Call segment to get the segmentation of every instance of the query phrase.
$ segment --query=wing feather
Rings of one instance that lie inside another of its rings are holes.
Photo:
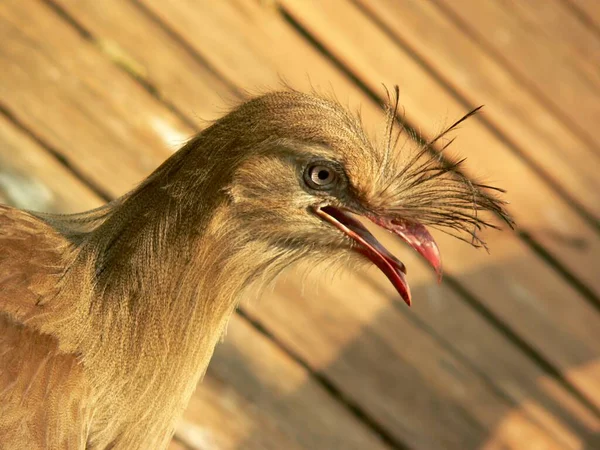
[[[92,406],[84,372],[75,355],[61,352],[56,338],[27,325],[27,319],[35,316],[42,317],[45,301],[56,297],[60,280],[67,269],[73,245],[49,224],[29,213],[6,206],[0,205],[0,425],[1,447],[8,449],[66,448],[85,449],[90,425]]]
[[[72,244],[52,227],[40,219],[27,212],[5,206],[0,204],[0,313],[4,313],[20,323],[40,310],[46,300],[56,295],[61,277],[64,275],[72,248]]]

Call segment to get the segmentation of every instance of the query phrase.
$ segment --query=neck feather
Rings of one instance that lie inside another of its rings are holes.
[[[164,164],[138,188],[105,208],[54,223],[76,246],[75,261],[65,278],[66,292],[72,292],[70,300],[64,302],[67,313],[61,316],[56,333],[63,348],[80,354],[92,385],[97,387],[98,410],[96,443],[112,442],[116,435],[126,448],[153,448],[164,442],[147,439],[162,439],[182,412],[198,381],[204,373],[214,350],[243,292],[266,273],[278,270],[287,255],[269,248],[268,243],[253,240],[232,212],[224,188],[231,174],[220,169],[231,164],[216,164],[199,150],[197,143],[188,145]],[[120,423],[115,423],[114,417],[121,417]],[[143,436],[138,436],[135,430],[142,430]]]

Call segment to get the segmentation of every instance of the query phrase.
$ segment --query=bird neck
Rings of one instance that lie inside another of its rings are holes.
[[[181,159],[170,160],[141,186],[111,207],[98,227],[79,240],[77,259],[67,281],[74,296],[69,321],[63,321],[60,342],[80,354],[93,386],[97,387],[100,409],[97,416],[98,442],[113,439],[116,432],[114,417],[122,417],[121,423],[131,425],[131,431],[117,431],[123,439],[130,435],[154,448],[157,443],[136,435],[134,429],[152,435],[148,430],[158,426],[155,435],[167,434],[185,407],[198,381],[202,376],[241,296],[273,263],[273,252],[267,252],[267,244],[255,241],[243,228],[244,224],[232,215],[223,186],[223,173],[186,171]]]
[[[161,448],[163,436],[169,436],[176,421],[182,414],[198,382],[205,372],[217,344],[222,336],[242,294],[267,262],[259,256],[265,250],[224,233],[222,223],[226,215],[226,207],[221,207],[203,233],[188,241],[186,248],[170,246],[157,250],[148,262],[143,263],[146,257],[129,259],[129,269],[111,277],[97,305],[89,304],[90,317],[85,337],[80,343],[82,359],[101,400],[95,426],[97,442],[113,442],[118,435],[119,448]],[[121,428],[117,428],[115,417],[120,417]],[[145,278],[152,267],[153,279]],[[135,282],[135,273],[142,278],[142,282]],[[252,258],[255,264],[247,265]]]

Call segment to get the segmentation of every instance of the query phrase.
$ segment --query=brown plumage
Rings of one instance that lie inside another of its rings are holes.
[[[370,259],[384,271],[406,301],[410,300],[402,263],[385,250],[348,212],[365,216],[402,237],[440,271],[439,253],[423,224],[446,229],[480,245],[476,230],[489,225],[480,218],[481,210],[493,211],[510,223],[501,203],[487,187],[471,183],[457,171],[458,164],[446,163],[425,144],[412,149],[409,139],[397,150],[399,131],[394,128],[397,99],[389,110],[384,142],[376,146],[366,137],[359,120],[334,101],[289,90],[265,95],[248,101],[192,139],[133,191],[97,210],[66,216],[25,212],[0,205],[0,434],[4,448],[93,448],[144,449],[165,447],[230,318],[244,292],[271,280],[282,270],[296,261],[329,262]]]

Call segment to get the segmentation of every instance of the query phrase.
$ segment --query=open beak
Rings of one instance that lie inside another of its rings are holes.
[[[406,278],[406,269],[403,263],[382,246],[377,240],[361,223],[347,211],[330,206],[326,206],[314,209],[316,214],[339,229],[359,244],[356,250],[370,259],[388,278],[405,302],[411,306],[411,294]],[[441,256],[437,245],[425,226],[417,222],[403,219],[391,219],[386,217],[367,215],[370,220],[401,238],[426,259],[436,272],[440,281],[442,275]]]

